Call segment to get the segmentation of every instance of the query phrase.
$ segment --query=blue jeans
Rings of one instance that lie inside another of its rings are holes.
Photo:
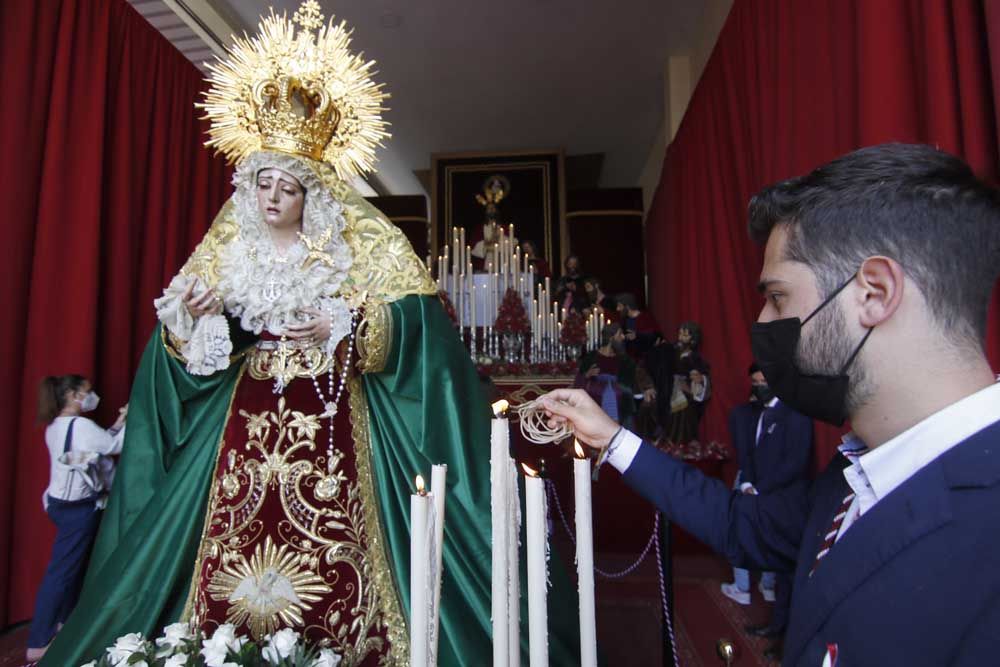
[[[66,620],[78,600],[86,567],[102,513],[95,509],[95,500],[68,502],[49,498],[48,515],[58,528],[49,563],[36,597],[35,609],[28,640],[28,648],[44,648],[55,636],[58,625]]]
[[[741,592],[750,592],[750,571],[740,568],[733,568],[734,578],[734,583]],[[762,572],[760,580],[763,587],[770,590],[774,590],[776,576],[774,572]]]

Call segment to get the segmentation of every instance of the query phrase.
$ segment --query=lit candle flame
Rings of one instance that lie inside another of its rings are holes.
[[[504,416],[509,407],[508,401],[502,399],[498,401],[493,403],[492,407],[495,417],[500,418]]]
[[[421,475],[417,475],[415,481],[417,492],[420,495],[425,495],[425,483],[423,478]]]
[[[574,447],[577,458],[582,459],[587,458],[584,450],[579,441],[580,440],[574,439]]]
[[[527,476],[534,477],[538,477],[538,472],[534,469],[526,464],[522,463],[521,465],[524,472]]]

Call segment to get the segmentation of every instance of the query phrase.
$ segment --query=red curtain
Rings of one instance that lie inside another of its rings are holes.
[[[857,147],[891,141],[931,143],[963,157],[983,176],[996,182],[998,158],[984,3],[969,0],[736,0],[665,160],[660,182],[647,221],[647,257],[653,313],[663,325],[672,327],[689,318],[702,323],[705,334],[703,353],[711,363],[715,392],[703,424],[702,437],[727,442],[726,414],[748,394],[749,329],[762,304],[755,290],[763,251],[748,240],[745,209],[751,195],[766,184],[799,174]],[[817,463],[826,464],[838,441],[833,428],[818,428]],[[1000,310],[996,298],[988,344],[993,363],[1000,364],[1000,337],[995,316]]]
[[[5,261],[0,264],[0,306],[7,322],[0,330],[0,419],[9,432],[0,456],[0,626],[32,616],[34,594],[45,568],[54,531],[42,510],[41,497],[47,483],[49,464],[41,427],[34,423],[36,389],[43,375],[77,372],[92,378],[103,400],[96,419],[108,424],[128,396],[132,374],[155,320],[151,302],[200,238],[228,193],[228,169],[201,147],[204,129],[192,105],[203,82],[200,73],[123,0],[16,0],[0,3],[0,87],[6,94],[0,110],[0,182],[5,193]]]

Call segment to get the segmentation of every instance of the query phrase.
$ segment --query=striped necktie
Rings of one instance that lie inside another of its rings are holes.
[[[835,542],[843,522],[855,497],[855,493],[852,491],[847,494],[838,508],[829,530],[826,534],[809,573],[809,577],[814,573],[819,563],[827,554]]]

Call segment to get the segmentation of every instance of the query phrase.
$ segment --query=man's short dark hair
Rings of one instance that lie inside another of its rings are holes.
[[[923,293],[929,308],[944,330],[980,346],[984,337],[991,293],[1000,271],[1000,192],[978,179],[967,164],[958,158],[926,145],[886,144],[853,151],[802,176],[768,186],[751,199],[749,207],[749,227],[752,238],[763,244],[777,224],[787,227],[788,235],[784,258],[810,266],[825,297],[851,276],[869,256],[882,255],[895,259]]]
[[[616,302],[631,310],[638,310],[638,302],[636,296],[632,293],[628,292],[624,292],[618,294],[615,298]]]
[[[760,372],[760,366],[755,362],[750,364],[748,371],[748,376],[753,376],[755,373]]]

